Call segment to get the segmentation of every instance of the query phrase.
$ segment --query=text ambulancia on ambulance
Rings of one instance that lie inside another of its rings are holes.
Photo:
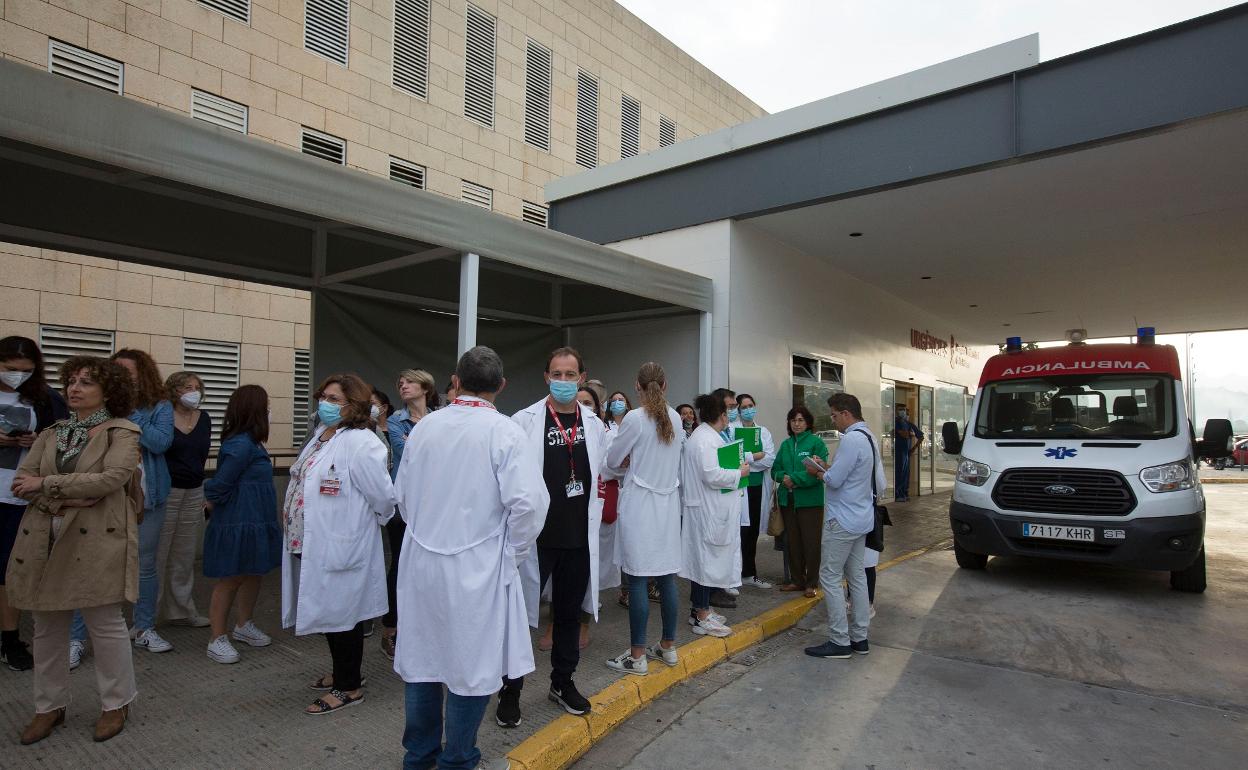
[[[966,569],[985,569],[989,555],[1026,555],[1168,571],[1173,589],[1201,593],[1206,587],[1204,541],[1205,502],[1195,468],[1196,457],[1227,457],[1231,447],[1231,426],[1228,420],[1208,420],[1201,440],[1197,440],[1186,411],[1178,356],[1174,347],[1156,344],[1153,328],[1140,328],[1134,344],[1086,344],[1084,330],[1069,332],[1070,346],[1025,351],[1018,337],[1008,339],[1005,352],[986,361],[965,432],[952,421],[941,426],[945,452],[959,456],[950,516],[958,565]]]

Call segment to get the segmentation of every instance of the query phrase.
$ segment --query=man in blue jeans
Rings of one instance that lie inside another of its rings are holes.
[[[822,479],[825,485],[825,513],[821,544],[820,586],[824,592],[829,622],[829,642],[805,649],[805,654],[815,657],[847,659],[854,653],[865,655],[869,653],[868,634],[870,604],[863,562],[866,535],[873,530],[875,497],[885,490],[886,480],[876,440],[863,420],[859,399],[851,395],[839,392],[828,399],[832,420],[842,436],[831,464],[825,469],[816,460],[808,463],[807,472]],[[848,583],[853,609],[852,624],[847,616],[843,581]]]
[[[894,433],[895,471],[895,501],[904,502],[909,500],[911,457],[916,452],[924,438],[924,433],[909,418],[908,406],[899,403],[896,408],[896,416]]]
[[[429,414],[412,428],[395,481],[399,510],[408,524],[397,580],[398,631],[394,669],[405,682],[404,767],[410,770],[469,770],[486,766],[476,745],[477,732],[491,696],[498,691],[503,678],[521,678],[535,669],[519,569],[542,528],[549,501],[539,452],[519,426],[496,411],[493,401],[504,385],[502,361],[494,351],[481,345],[462,355],[452,382],[459,395],[448,407]],[[507,768],[505,758],[489,768]]]

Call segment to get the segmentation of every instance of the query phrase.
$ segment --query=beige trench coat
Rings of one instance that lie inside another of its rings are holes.
[[[127,419],[112,419],[100,425],[79,456],[74,473],[60,474],[57,469],[55,425],[41,432],[17,473],[43,477],[42,489],[27,506],[8,565],[5,590],[11,607],[39,611],[70,610],[138,600],[138,508],[127,487],[140,463],[139,428]],[[90,507],[62,507],[63,500],[76,498],[99,499]],[[64,512],[58,539],[52,544],[52,515]]]

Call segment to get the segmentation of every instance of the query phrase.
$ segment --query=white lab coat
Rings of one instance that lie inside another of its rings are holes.
[[[605,452],[605,433],[602,421],[583,405],[578,404],[585,434],[585,445],[591,469],[591,478],[585,484],[585,494],[589,496],[588,544],[590,551],[590,577],[581,608],[597,620],[597,602],[599,535],[604,500],[598,496],[598,480]],[[538,627],[541,594],[539,561],[536,546],[519,566],[529,623],[534,628]],[[515,414],[512,419],[524,430],[529,440],[537,448],[539,461],[543,463],[546,443],[545,424],[547,412],[547,398],[538,402]]]
[[[616,537],[618,524],[619,498],[617,493],[617,520],[609,524],[600,520],[598,555],[598,591],[619,587],[621,582],[620,567],[616,544]],[[600,475],[602,481],[623,481],[606,465],[605,458],[610,446],[618,432],[613,422],[609,421],[605,424],[604,460]]]
[[[549,503],[538,448],[516,424],[479,399],[464,397],[462,401],[482,404],[477,407],[455,404],[427,415],[411,430],[396,478],[397,501],[408,528],[400,559],[397,592],[399,626],[394,669],[405,682],[442,682],[457,695],[482,696],[499,691],[502,677],[519,678],[535,670],[517,563],[526,559],[542,526]]]
[[[704,423],[697,428],[687,441],[681,460],[681,480],[684,511],[684,525],[682,533],[683,563],[680,576],[705,586],[725,588],[740,584],[740,535],[739,514],[743,491],[736,489],[741,479],[740,470],[720,468],[717,452],[725,443],[722,436],[712,427]],[[726,494],[720,490],[732,490]]]
[[[622,476],[616,531],[616,551],[620,567],[629,575],[649,577],[678,573],[682,565],[679,481],[680,458],[685,439],[679,414],[668,406],[667,417],[672,426],[673,438],[668,444],[660,440],[654,423],[642,408],[632,410],[625,416],[608,448],[607,465],[613,473]],[[626,474],[622,464],[627,457],[631,460]]]
[[[304,541],[301,560],[283,548],[282,573],[282,627],[294,627],[297,635],[351,630],[358,622],[384,615],[388,608],[385,565],[380,527],[392,517],[396,495],[387,470],[387,447],[370,429],[347,429],[337,432],[320,451],[314,464],[304,478]],[[321,483],[332,466],[341,484],[338,496],[321,495]],[[305,446],[298,461],[311,450],[315,440]],[[315,433],[317,438],[327,429],[321,425]]]
[[[776,447],[771,433],[766,427],[756,424],[760,429],[760,435],[764,456],[761,460],[753,460],[752,455],[748,457],[751,472],[756,473],[760,472],[764,474],[762,497],[760,507],[760,529],[765,533],[768,513],[771,507],[772,489],[774,483],[771,478],[770,472],[776,457]],[[748,494],[742,494],[740,512],[740,526],[746,526],[750,525]],[[742,426],[739,422],[732,425],[735,437],[735,428]]]

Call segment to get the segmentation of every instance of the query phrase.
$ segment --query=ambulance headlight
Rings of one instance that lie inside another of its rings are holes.
[[[978,487],[983,486],[987,481],[991,472],[987,465],[965,458],[960,458],[956,473],[956,481]]]
[[[1159,493],[1191,489],[1193,485],[1193,474],[1191,462],[1186,459],[1171,463],[1143,469],[1139,474],[1141,482],[1152,492]]]

